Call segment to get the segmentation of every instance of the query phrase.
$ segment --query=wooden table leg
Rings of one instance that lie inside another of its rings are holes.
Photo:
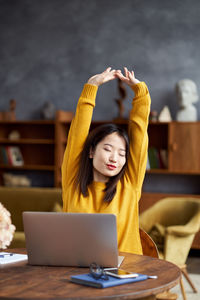
[[[185,291],[183,284],[183,281],[181,276],[180,280],[180,284],[182,295],[184,300],[188,300],[187,299]]]
[[[156,296],[156,300],[176,300],[178,297],[179,296],[175,293],[171,293],[170,291],[166,291],[157,295]]]
[[[197,293],[197,290],[191,280],[188,274],[187,270],[187,266],[185,265],[184,265],[180,267],[182,273],[185,277],[188,282],[192,288],[194,293]]]
[[[152,296],[148,296],[143,298],[139,298],[138,300],[156,300],[156,296],[154,295],[150,295]]]

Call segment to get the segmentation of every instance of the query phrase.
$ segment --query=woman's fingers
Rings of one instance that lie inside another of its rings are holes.
[[[106,70],[102,73],[109,72],[111,69],[111,67],[110,67],[106,68]]]
[[[125,67],[124,66],[125,76],[128,77],[128,69]]]
[[[125,75],[125,76],[130,78],[131,76],[136,77],[134,75],[134,71],[129,71],[127,67],[124,67]]]
[[[116,72],[116,76],[120,79],[122,80],[126,80],[126,77],[122,74],[121,70],[120,72]]]
[[[117,70],[111,68],[111,67],[107,67],[106,70],[99,74],[95,75],[88,80],[88,83],[93,84],[98,86],[109,81],[114,79],[117,77],[121,80],[125,82],[126,84],[131,85],[136,83],[135,74],[134,76],[134,71],[129,71],[127,67],[124,67],[124,76],[123,73],[122,74],[121,70]]]
[[[117,70],[116,72],[116,76],[121,80],[123,81],[130,86],[131,86],[140,82],[139,80],[135,78],[135,76],[134,71],[129,71],[127,67],[124,67],[124,74],[125,72],[124,76],[121,71],[122,70]]]
[[[132,79],[133,76],[131,72],[129,71],[128,70],[128,75],[129,79]]]

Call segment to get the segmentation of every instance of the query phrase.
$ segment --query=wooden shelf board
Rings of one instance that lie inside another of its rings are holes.
[[[154,174],[152,173],[159,174],[170,174],[185,175],[200,175],[200,172],[198,171],[174,171],[166,169],[152,169],[145,171],[150,174]]]
[[[5,144],[55,144],[54,139],[24,139],[14,140],[10,140],[6,138],[1,138],[0,141],[0,143]]]
[[[36,170],[40,171],[41,170],[54,171],[55,168],[54,165],[25,165],[21,166],[5,165],[0,165],[0,169],[9,170]]]
[[[3,121],[1,120],[0,122],[0,126],[1,124],[3,125],[7,124],[16,125],[14,124],[19,125],[33,125],[31,124],[36,125],[53,125],[55,124],[55,120],[20,120],[10,121],[6,120],[8,121]]]
[[[169,171],[169,174],[173,174],[184,175],[200,175],[200,172],[198,171]]]
[[[150,173],[162,173],[165,174],[170,172],[166,169],[150,169],[145,172]]]

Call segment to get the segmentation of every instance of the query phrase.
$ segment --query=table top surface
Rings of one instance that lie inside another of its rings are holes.
[[[138,282],[102,289],[93,288],[73,283],[70,282],[70,276],[89,272],[89,268],[65,267],[33,266],[29,265],[25,262],[16,263],[0,267],[0,299],[26,299],[30,300],[35,299],[55,299],[59,300],[70,299],[132,299],[144,299],[157,294],[171,288],[180,282],[180,269],[172,263],[162,260],[145,256],[126,253],[119,253],[125,256],[124,260],[120,268],[138,273],[150,275],[157,275],[158,279],[148,279],[144,281]],[[25,250],[21,249],[12,249],[8,252],[21,253],[25,253]]]

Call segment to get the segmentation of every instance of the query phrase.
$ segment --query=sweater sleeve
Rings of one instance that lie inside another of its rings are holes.
[[[138,195],[138,199],[139,201],[142,186],[146,170],[147,157],[148,147],[148,136],[147,132],[151,100],[147,86],[144,82],[140,82],[132,87],[135,93],[135,96],[133,100],[132,107],[130,114],[129,124],[128,131],[130,142],[130,154],[128,160],[127,169],[125,175],[126,180],[130,182],[136,190]]]
[[[74,119],[72,120],[68,136],[67,145],[64,155],[62,166],[62,187],[64,193],[67,188],[74,180],[77,173],[79,163],[80,155],[82,151],[84,144],[88,134],[92,118],[93,110],[95,103],[96,96],[98,87],[90,84],[85,84],[78,102]]]

